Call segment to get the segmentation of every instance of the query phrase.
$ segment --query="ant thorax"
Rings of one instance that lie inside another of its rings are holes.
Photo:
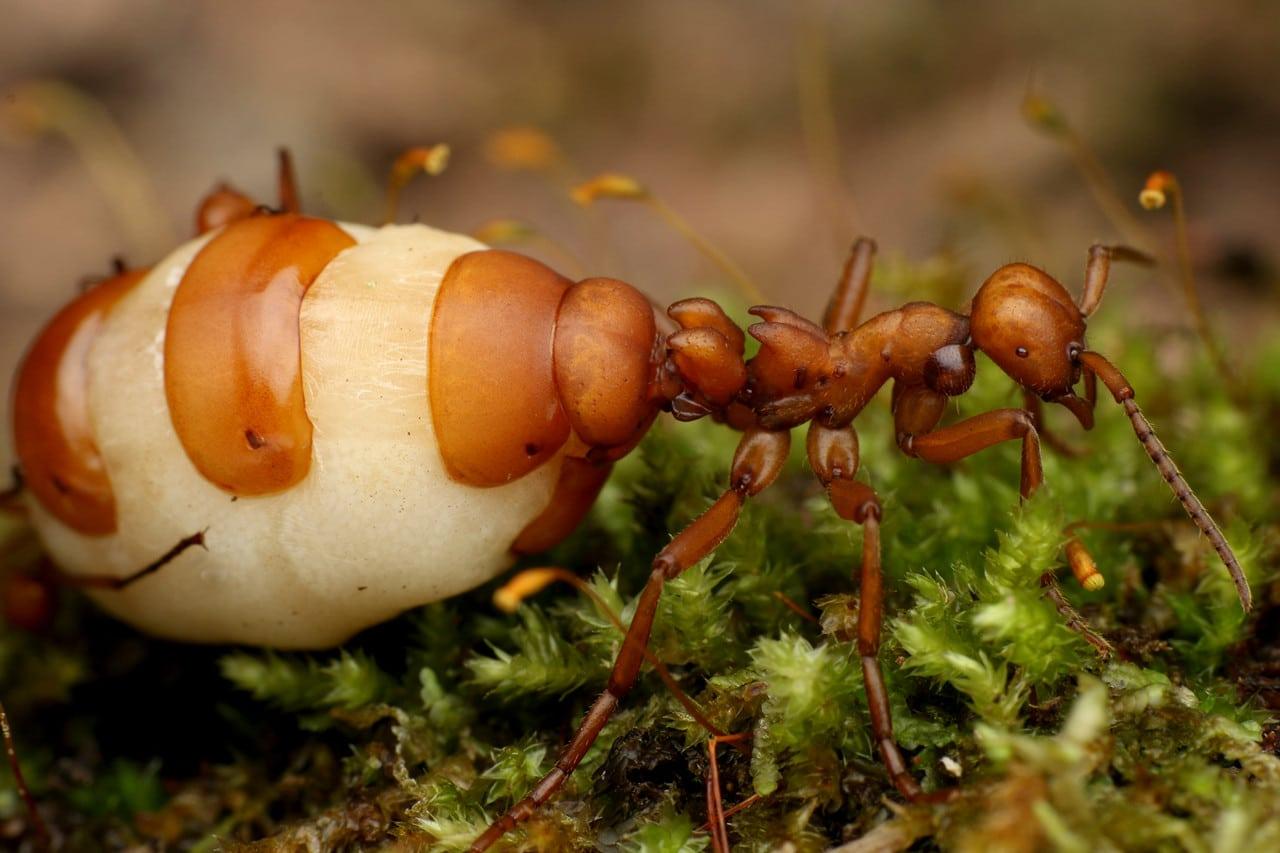
[[[748,332],[762,342],[760,353],[747,364],[748,380],[739,398],[754,411],[759,425],[772,430],[790,427],[812,420],[831,428],[849,424],[891,378],[903,386],[933,387],[948,370],[961,369],[972,379],[972,355],[938,363],[937,354],[964,345],[969,337],[968,318],[930,303],[917,302],[877,315],[853,329],[830,333],[792,312],[776,308],[756,308],[751,311],[766,321],[752,326]],[[937,389],[944,393],[963,392],[969,383],[952,381]]]

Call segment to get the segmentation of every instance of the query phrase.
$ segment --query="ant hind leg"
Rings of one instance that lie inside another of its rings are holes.
[[[634,613],[605,689],[587,711],[552,770],[521,800],[516,803],[471,844],[471,853],[482,853],[522,822],[528,819],[561,788],[591,747],[624,698],[637,682],[664,585],[715,551],[736,525],[746,499],[760,493],[776,479],[786,462],[790,445],[790,432],[753,429],[745,432],[735,453],[730,475],[730,489],[663,548],[654,560],[650,577],[639,597]]]

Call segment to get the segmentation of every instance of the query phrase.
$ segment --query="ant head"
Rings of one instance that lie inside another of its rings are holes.
[[[974,345],[989,356],[1003,371],[1023,387],[1047,400],[1072,396],[1071,388],[1080,377],[1079,355],[1085,350],[1085,318],[1062,285],[1046,273],[1032,266],[1018,263],[1003,266],[988,278],[973,298],[970,322]]]

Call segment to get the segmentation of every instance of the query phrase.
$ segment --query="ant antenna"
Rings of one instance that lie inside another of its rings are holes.
[[[1247,578],[1234,553],[1217,524],[1191,489],[1152,427],[1134,400],[1134,391],[1121,372],[1104,357],[1095,352],[1087,351],[1080,355],[1081,362],[1096,374],[1111,392],[1116,402],[1122,405],[1130,420],[1135,433],[1148,455],[1195,524],[1210,542],[1229,572],[1236,589],[1243,610],[1247,613],[1252,607],[1252,594]]]

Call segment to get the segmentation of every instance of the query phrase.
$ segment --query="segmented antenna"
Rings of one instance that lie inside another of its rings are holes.
[[[1131,422],[1136,435],[1147,454],[1195,524],[1208,539],[1228,570],[1235,586],[1243,609],[1247,612],[1252,608],[1251,590],[1244,573],[1234,553],[1217,524],[1188,484],[1164,446],[1132,397],[1120,401]]]
[[[1230,573],[1244,611],[1248,612],[1252,606],[1252,595],[1247,579],[1237,559],[1218,526],[1190,487],[1134,400],[1134,390],[1122,373],[1101,354],[1087,350],[1079,355],[1080,362],[1104,383],[1117,403],[1122,405],[1131,422],[1136,435],[1148,455],[1198,528],[1209,540]]]

